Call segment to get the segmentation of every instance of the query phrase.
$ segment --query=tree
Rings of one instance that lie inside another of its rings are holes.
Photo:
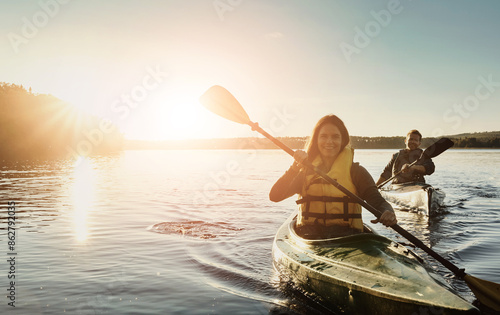
[[[33,94],[31,88],[27,91],[22,85],[0,83],[0,160],[41,159],[67,157],[71,149],[86,140],[86,135],[99,126],[100,121],[97,117],[81,114],[72,106],[51,95],[39,94]],[[100,153],[113,151],[121,148],[123,138],[117,129],[102,137],[99,141],[93,143],[92,153]]]

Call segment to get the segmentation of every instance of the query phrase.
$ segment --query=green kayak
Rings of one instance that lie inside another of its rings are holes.
[[[295,233],[295,215],[293,215],[278,229],[273,246],[273,265],[281,276],[307,292],[312,292],[319,297],[324,305],[331,305],[348,313],[365,314],[479,314],[479,310],[455,293],[439,275],[421,263],[419,258],[405,247],[367,229],[367,233],[363,233],[330,239],[310,240],[301,237]]]

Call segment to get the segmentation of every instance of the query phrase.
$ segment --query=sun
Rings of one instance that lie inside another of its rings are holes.
[[[182,99],[177,99],[172,105],[169,111],[169,114],[167,118],[167,122],[169,131],[175,134],[175,138],[179,139],[183,139],[195,137],[200,131],[200,120],[198,111],[199,111],[198,105],[194,102],[190,100]]]
[[[205,86],[198,87],[187,84],[182,85],[180,84],[175,86],[171,85],[166,89],[152,94],[144,104],[137,108],[132,110],[129,118],[124,125],[123,130],[126,138],[134,140],[159,141],[204,139],[225,137],[233,135],[228,131],[225,120],[218,117],[201,105],[199,98],[206,90]]]
[[[198,95],[194,93],[172,93],[161,99],[161,104],[157,103],[156,108],[156,124],[155,128],[157,134],[155,138],[166,140],[181,140],[199,138],[203,130],[204,125],[202,115],[204,109],[200,106],[198,99]]]

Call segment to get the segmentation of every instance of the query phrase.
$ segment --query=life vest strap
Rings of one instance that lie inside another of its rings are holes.
[[[322,213],[314,213],[310,212],[306,215],[309,217],[313,217],[326,220],[327,219],[344,219],[344,221],[348,221],[348,219],[361,219],[363,215],[359,214],[343,214],[345,213],[340,214]]]
[[[348,203],[355,203],[351,197],[345,196],[341,197],[319,196],[306,196],[296,201],[297,204],[301,204],[306,203],[306,208],[303,214],[304,218],[307,220],[308,217],[313,217],[317,220],[322,219],[326,221],[328,219],[342,219],[347,222],[350,219],[362,219],[361,213],[357,214],[349,214]],[[309,211],[310,207],[310,201],[328,202],[343,202],[343,213],[331,214],[333,213],[315,213]]]
[[[327,202],[340,202],[347,203],[351,202],[352,203],[356,203],[353,199],[347,196],[341,197],[320,196],[306,196],[296,201],[297,204],[302,204],[308,202],[314,201]]]

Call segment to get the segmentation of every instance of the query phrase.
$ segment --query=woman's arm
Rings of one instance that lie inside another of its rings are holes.
[[[274,202],[278,202],[290,197],[297,193],[301,193],[302,186],[305,176],[303,171],[294,163],[285,173],[285,174],[278,179],[271,189],[269,196],[270,200]]]
[[[358,192],[358,195],[369,204],[376,208],[382,214],[378,220],[374,220],[371,222],[375,223],[380,222],[384,224],[389,226],[397,223],[393,208],[381,195],[375,184],[374,180],[365,168],[358,164],[353,164],[353,168],[356,167],[352,172],[352,178]]]

